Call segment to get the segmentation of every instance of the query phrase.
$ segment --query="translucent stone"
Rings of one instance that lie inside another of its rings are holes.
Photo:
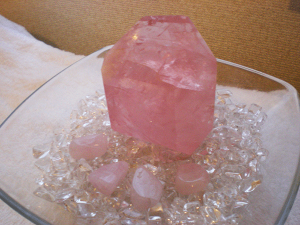
[[[215,98],[215,91],[217,67],[216,60],[203,39],[188,17],[180,16],[151,16],[143,18],[124,36],[118,41],[105,57],[102,69],[103,80],[112,128],[120,133],[153,143],[190,155],[197,148],[212,129],[213,121],[213,106]]]
[[[236,180],[242,180],[244,178],[243,176],[245,173],[246,168],[244,166],[236,165],[226,164],[228,165],[221,166],[221,168],[224,174],[227,176]]]
[[[131,192],[131,201],[134,207],[140,211],[144,211],[154,206],[159,202],[162,195],[163,187],[159,180],[148,170],[145,167],[141,166],[136,171],[133,178]]]
[[[112,194],[117,187],[123,180],[125,177],[128,170],[128,163],[124,162],[125,161],[120,161],[120,162],[108,164],[103,166],[96,170],[91,173],[88,178],[91,183],[95,187],[102,193],[108,196]]]
[[[66,134],[64,133],[57,133],[59,134],[55,134],[54,139],[54,146],[59,147],[57,148],[62,148],[67,147],[68,143],[68,138]]]
[[[181,194],[186,195],[194,193],[205,190],[206,187],[210,180],[210,179],[208,174],[204,168],[197,164],[191,163],[186,163],[188,164],[183,164],[179,166],[177,171],[175,185],[176,190]]]
[[[67,200],[63,202],[63,204],[66,210],[76,215],[78,214],[78,212],[77,203],[72,200]]]
[[[252,192],[260,185],[262,181],[261,180],[261,179],[256,178],[252,177],[246,180],[242,181],[241,186],[241,190],[247,193]]]
[[[67,188],[69,189],[64,189],[59,191],[55,196],[56,200],[66,200],[74,196],[75,192],[75,190],[71,188]]]
[[[187,213],[194,214],[198,214],[200,213],[200,209],[201,205],[199,201],[193,201],[195,202],[190,202],[186,203],[183,207],[183,211]]]
[[[257,155],[259,160],[261,161],[265,161],[269,153],[267,149],[262,148],[256,151],[256,155]]]
[[[97,216],[92,219],[93,221],[89,224],[101,225],[105,224],[117,225],[121,225],[121,220],[120,216],[116,211],[115,209],[111,208],[102,208],[102,210],[99,210],[97,214]]]
[[[249,108],[248,107],[248,111],[254,115],[256,115],[256,116],[260,114],[262,109],[263,108],[256,104],[251,104]]]
[[[206,220],[209,224],[217,224],[220,220],[221,216],[221,212],[217,209],[212,207],[206,206],[204,208],[204,216]]]
[[[149,216],[147,220],[147,224],[150,225],[162,225],[163,223],[163,219],[159,216]]]
[[[94,159],[95,157],[99,157],[103,155],[106,151],[107,147],[107,139],[106,135],[102,134],[92,134],[94,135],[89,135],[74,139],[72,141],[69,148],[70,148],[70,154],[74,159],[78,159],[82,158],[87,159]]]
[[[151,164],[145,164],[144,167],[148,169],[153,175],[157,175],[160,169],[160,168],[157,167]]]
[[[96,211],[95,207],[91,204],[78,203],[77,205],[79,214],[83,217],[92,217],[96,216]]]
[[[38,187],[33,193],[34,195],[44,199],[48,201],[53,202],[55,201],[55,197],[44,188],[42,187]]]
[[[147,216],[146,215],[145,213],[142,213],[131,207],[129,207],[121,210],[122,214],[129,218],[134,219],[143,219]]]
[[[79,164],[79,168],[81,172],[85,172],[93,170],[92,169],[92,168],[89,164],[85,159],[81,158],[78,162]]]
[[[47,143],[33,147],[33,154],[34,158],[42,158],[46,156],[49,152],[51,148],[51,143]]]
[[[76,193],[74,197],[74,201],[77,203],[88,203],[90,200],[90,194],[88,192],[81,190],[80,191]]]
[[[164,216],[164,212],[163,205],[160,203],[157,204],[148,210],[147,215],[147,222],[151,224],[163,224]]]
[[[249,166],[253,172],[257,172],[258,171],[258,167],[259,165],[257,159],[254,159],[249,162]]]
[[[256,117],[256,121],[254,122],[256,122],[256,126],[261,127],[265,122],[267,118],[267,117],[266,113],[262,112]]]
[[[41,170],[47,173],[51,171],[51,165],[52,167],[51,162],[52,162],[50,158],[48,157],[43,157],[45,158],[41,158],[36,161],[34,165]]]
[[[242,207],[248,204],[249,204],[249,200],[246,198],[241,196],[237,196],[236,199],[234,206],[234,208],[237,208]]]
[[[222,97],[223,98],[228,98],[232,96],[232,92],[230,90],[224,89],[218,89],[216,92],[218,96]]]

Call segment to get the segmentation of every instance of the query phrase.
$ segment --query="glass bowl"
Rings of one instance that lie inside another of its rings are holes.
[[[41,174],[34,164],[36,160],[32,154],[32,148],[48,140],[56,127],[63,127],[70,116],[70,112],[76,107],[78,102],[87,95],[92,94],[99,89],[103,89],[101,74],[101,68],[104,55],[112,46],[107,46],[75,63],[52,78],[26,99],[3,123],[0,130],[0,165],[1,170],[0,193],[1,199],[26,218],[37,224],[74,224],[76,219],[72,214],[66,211],[60,206],[33,195],[37,187],[36,180]],[[218,59],[218,77],[217,82],[218,86],[224,86],[233,93],[234,98],[241,102],[248,104],[255,103],[263,107],[268,116],[267,121],[262,131],[262,139],[265,148],[269,150],[268,160],[264,164],[264,181],[250,197],[250,203],[248,207],[249,216],[246,215],[241,224],[283,224],[286,219],[293,204],[299,186],[300,178],[299,150],[300,144],[300,124],[299,99],[296,90],[290,84],[271,76],[249,68]]]

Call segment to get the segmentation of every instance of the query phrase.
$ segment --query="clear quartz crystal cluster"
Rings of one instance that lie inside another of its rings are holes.
[[[253,104],[247,106],[241,103],[233,103],[231,99],[231,92],[227,90],[217,90],[215,109],[214,127],[201,146],[190,156],[175,152],[165,148],[116,133],[111,128],[104,94],[99,92],[80,101],[77,109],[71,113],[70,129],[54,132],[53,141],[33,148],[33,154],[36,159],[35,165],[42,171],[42,176],[35,181],[39,186],[33,194],[51,202],[55,202],[76,216],[78,224],[218,224],[238,224],[243,218],[243,212],[249,202],[248,198],[250,193],[262,182],[261,163],[268,156],[268,151],[262,147],[260,130],[267,117],[259,105]],[[159,203],[147,210],[142,212],[134,208],[130,200],[130,190],[135,171],[142,166],[151,172],[163,185],[163,192]],[[96,190],[88,180],[88,175],[93,171],[104,165],[125,160],[129,167],[126,177],[123,181],[109,197]],[[201,165],[208,173],[210,177],[210,182],[204,191],[186,195],[179,194],[175,189],[175,184],[177,168],[187,163],[193,163]],[[87,135],[100,134],[108,135],[108,148],[104,155],[88,160],[83,159],[75,160],[69,155],[69,146],[72,139]]]

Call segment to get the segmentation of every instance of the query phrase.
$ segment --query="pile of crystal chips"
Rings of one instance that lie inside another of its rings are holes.
[[[248,195],[262,182],[261,163],[268,156],[268,151],[262,147],[261,135],[260,131],[267,117],[259,105],[253,104],[247,106],[241,103],[233,103],[231,99],[232,93],[227,90],[217,90],[215,106],[215,113],[214,128],[200,148],[195,151],[190,157],[158,146],[121,135],[111,130],[109,118],[104,94],[99,92],[80,101],[77,109],[71,113],[69,130],[61,130],[54,133],[53,141],[33,148],[33,155],[38,160],[34,163],[42,172],[42,176],[36,180],[39,186],[33,194],[48,201],[57,203],[76,216],[78,224],[218,224],[238,224],[243,218],[243,214],[249,202]],[[129,192],[131,182],[135,169],[143,165],[157,177],[165,187],[160,203],[145,212],[140,212],[131,205]],[[181,163],[192,162],[202,165],[210,175],[211,180],[206,191],[186,196],[182,196],[174,190],[174,179],[177,168]],[[119,161],[125,161],[131,165],[125,180],[110,197],[105,196],[95,189],[87,180],[89,173],[103,165]],[[75,160],[70,157],[68,147],[72,138],[95,133],[106,133],[109,137],[109,147],[107,151],[102,157],[91,160]]]

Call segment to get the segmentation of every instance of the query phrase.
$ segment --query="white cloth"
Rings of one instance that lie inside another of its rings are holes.
[[[37,40],[22,27],[8,20],[0,15],[0,100],[0,122],[2,123],[7,116],[30,94],[50,78],[65,68],[83,57],[51,47],[42,42]],[[32,223],[25,219],[0,200],[0,224],[19,224],[26,225]],[[300,225],[300,196],[298,194],[291,212],[286,223],[288,225]]]
[[[0,15],[0,123],[2,123],[9,114],[28,96],[45,82],[68,66],[77,61],[83,57],[75,54],[57,49],[37,40],[21,26],[10,21]],[[20,224],[24,225],[33,224],[21,216],[0,200],[0,224]]]

